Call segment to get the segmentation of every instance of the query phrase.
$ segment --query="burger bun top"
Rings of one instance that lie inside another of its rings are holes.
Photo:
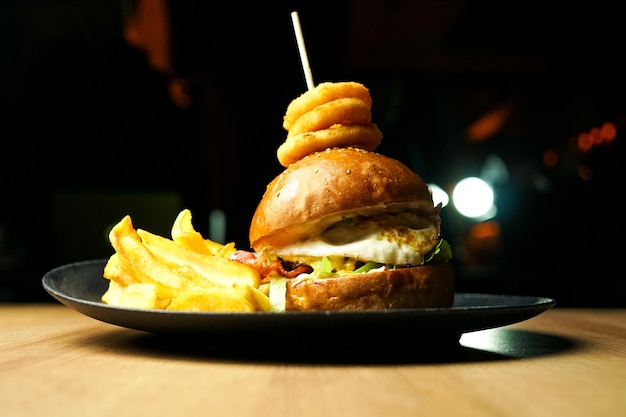
[[[377,153],[356,148],[331,148],[309,155],[290,165],[269,184],[253,216],[249,232],[251,248],[260,253],[269,249],[289,245],[319,233],[344,218],[358,215],[369,216],[392,212],[416,211],[438,223],[438,211],[434,206],[429,188],[417,174],[397,160]]]

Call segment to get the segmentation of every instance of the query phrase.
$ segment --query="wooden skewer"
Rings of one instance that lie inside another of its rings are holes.
[[[315,88],[312,74],[309,63],[303,36],[298,14],[295,10],[291,15],[293,27],[296,38],[297,43],[302,66],[304,74],[308,89],[311,90]]]

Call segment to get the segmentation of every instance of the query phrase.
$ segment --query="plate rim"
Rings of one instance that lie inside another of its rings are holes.
[[[118,326],[158,333],[162,331],[168,332],[172,331],[171,326],[177,321],[187,320],[193,322],[192,332],[202,331],[195,328],[205,322],[209,323],[204,332],[224,330],[223,322],[231,322],[238,325],[244,324],[243,328],[269,321],[282,326],[292,327],[304,324],[311,325],[316,321],[346,325],[352,322],[368,319],[388,323],[394,320],[423,324],[425,317],[454,323],[455,318],[465,323],[453,325],[451,330],[460,333],[504,326],[529,319],[555,306],[556,300],[549,297],[484,293],[455,292],[455,302],[460,299],[465,301],[473,299],[486,300],[509,300],[510,304],[503,302],[485,305],[455,305],[451,307],[407,309],[350,311],[320,311],[279,313],[275,312],[255,312],[251,313],[223,312],[172,311],[164,310],[127,308],[77,297],[59,288],[58,281],[62,281],[69,270],[79,271],[104,265],[108,259],[94,259],[70,263],[56,267],[45,273],[42,279],[42,287],[56,300],[86,316]],[[147,325],[141,323],[149,316],[157,322]],[[90,279],[95,283],[97,275],[91,275]],[[159,329],[159,321],[163,322],[163,329]],[[180,332],[188,332],[183,327]]]

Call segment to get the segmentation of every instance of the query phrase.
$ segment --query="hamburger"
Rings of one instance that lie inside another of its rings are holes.
[[[348,310],[379,310],[409,308],[450,307],[453,301],[455,280],[449,244],[440,237],[440,205],[435,206],[429,189],[420,176],[399,161],[375,152],[347,146],[330,148],[311,153],[291,164],[269,183],[253,215],[249,231],[250,246],[255,252],[237,253],[233,257],[260,270],[272,303],[287,311]]]

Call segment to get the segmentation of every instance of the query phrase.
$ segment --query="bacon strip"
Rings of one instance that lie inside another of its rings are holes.
[[[272,260],[262,257],[258,257],[252,252],[241,250],[239,250],[230,255],[229,259],[239,262],[252,267],[258,271],[262,280],[269,276],[276,275],[289,278],[293,278],[303,273],[310,273],[314,270],[311,266],[282,260]]]

